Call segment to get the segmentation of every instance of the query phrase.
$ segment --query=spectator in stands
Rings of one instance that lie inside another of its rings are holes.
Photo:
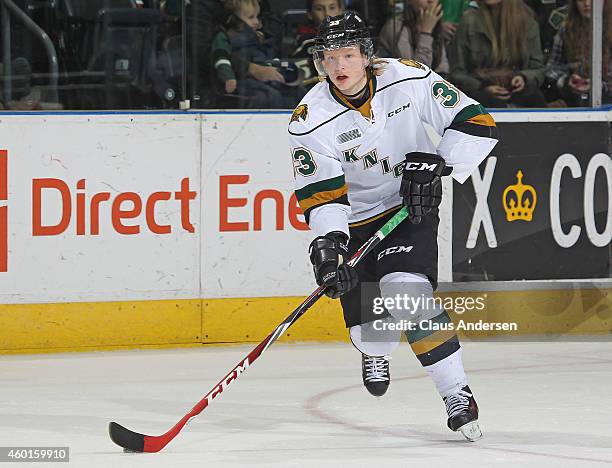
[[[445,41],[449,41],[453,38],[464,11],[470,6],[470,0],[441,0],[442,10],[443,8],[442,27],[442,36]]]
[[[552,47],[553,39],[559,28],[564,21],[567,15],[567,0],[525,0],[525,2],[534,12],[540,28],[541,42],[544,55],[547,58]]]
[[[282,68],[272,67],[275,59],[275,51],[273,47],[273,38],[267,36],[260,30],[261,24],[259,17],[260,8],[258,0],[225,0],[225,6],[231,13],[224,30],[218,32],[213,40],[212,50],[214,71],[228,95],[237,92],[238,96],[244,97],[240,103],[240,107],[256,108],[293,108],[305,93],[302,87],[291,88],[287,86],[282,86],[286,81]],[[237,60],[276,68],[278,78],[271,80],[260,80],[255,76],[247,74],[237,74],[237,70],[231,64]]]
[[[451,81],[472,97],[488,107],[546,107],[546,102],[540,88],[544,80],[545,68],[541,46],[539,28],[530,8],[521,0],[477,0],[478,8],[465,10],[455,37],[449,46],[450,75]]]
[[[321,22],[328,16],[336,16],[341,14],[343,10],[341,0],[307,0],[308,24],[298,25],[294,48],[291,57],[296,59],[296,64],[305,71],[305,79],[308,84],[312,85],[318,83],[318,73],[315,68],[312,58],[312,48]]]
[[[449,70],[448,62],[442,37],[441,19],[443,15],[442,8],[437,0],[404,0],[404,7],[402,13],[391,18],[386,22],[381,30],[379,38],[379,48],[376,55],[383,57],[398,57],[412,59],[426,64],[440,74],[447,74]]]
[[[589,93],[591,88],[590,84],[591,46],[591,26],[590,22],[592,6],[592,0],[569,0],[568,16],[564,25],[562,25],[554,39],[553,47],[547,65],[546,77],[554,82],[563,100],[570,106],[586,106],[590,105]],[[612,8],[609,1],[605,2],[603,20],[602,83],[603,83],[602,98],[604,103],[612,103],[612,61],[611,57],[612,37]]]
[[[222,28],[229,14],[224,7],[223,0],[189,0],[186,5],[186,17],[188,38],[187,42],[188,54],[187,64],[188,70],[188,83],[189,95],[194,107],[204,107],[217,104],[212,97],[217,93],[208,93],[212,87],[210,72],[212,59],[211,47],[215,36]],[[244,60],[240,56],[235,56],[231,66],[240,74],[251,76],[260,81],[282,81],[283,77],[276,68],[257,64]],[[263,0],[260,5],[264,13],[270,10],[267,0]]]

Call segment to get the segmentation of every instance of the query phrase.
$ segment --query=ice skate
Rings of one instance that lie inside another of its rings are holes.
[[[362,376],[364,385],[372,396],[380,397],[384,395],[389,387],[390,381],[389,356],[369,356],[362,353]]]
[[[453,431],[460,431],[463,436],[468,440],[472,442],[482,438],[482,432],[478,423],[478,407],[469,386],[465,386],[456,392],[444,398],[446,409],[448,416],[447,425]]]

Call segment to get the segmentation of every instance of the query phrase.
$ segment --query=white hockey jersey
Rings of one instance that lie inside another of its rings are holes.
[[[292,115],[289,126],[289,136],[296,186],[295,193],[309,225],[316,235],[323,235],[331,231],[338,230],[348,233],[348,225],[362,225],[403,204],[399,191],[406,153],[415,152],[438,153],[453,168],[452,177],[462,184],[497,143],[495,122],[483,107],[421,63],[412,60],[396,59],[385,59],[388,63],[383,73],[370,79],[370,99],[357,110],[326,81],[318,84],[304,97]],[[425,131],[424,123],[429,124],[443,138],[436,149]]]

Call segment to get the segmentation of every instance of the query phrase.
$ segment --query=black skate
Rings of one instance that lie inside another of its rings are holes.
[[[362,376],[364,385],[371,395],[378,397],[383,396],[386,392],[390,383],[389,356],[379,356],[379,357],[362,354]]]
[[[478,423],[478,407],[469,386],[465,386],[448,396],[444,400],[448,417],[447,425],[453,431],[460,431],[465,438],[470,441],[476,441],[482,437],[482,433]]]

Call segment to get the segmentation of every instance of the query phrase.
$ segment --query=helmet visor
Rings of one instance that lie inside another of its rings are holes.
[[[342,64],[351,67],[355,66],[358,61],[364,69],[371,65],[373,54],[373,45],[371,39],[367,38],[353,40],[349,43],[344,42],[338,43],[317,44],[313,49],[313,61],[320,76],[327,76]]]

